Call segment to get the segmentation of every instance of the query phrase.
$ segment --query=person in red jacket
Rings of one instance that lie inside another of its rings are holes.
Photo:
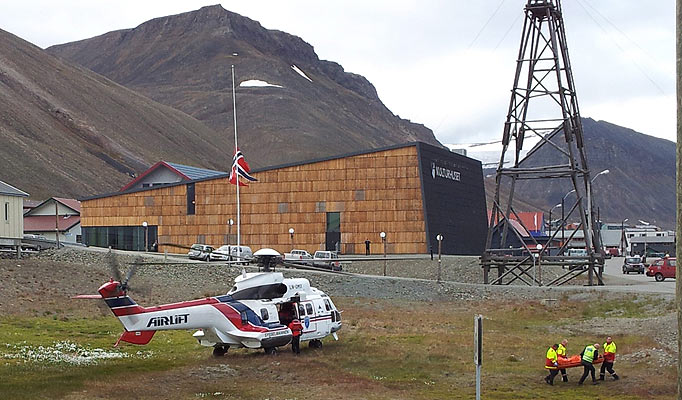
[[[289,327],[292,332],[292,351],[296,354],[300,354],[300,337],[303,330],[303,326],[299,320],[295,316],[294,319],[289,323]]]
[[[615,342],[613,342],[611,337],[607,337],[604,346],[604,360],[601,367],[599,380],[603,381],[605,377],[605,372],[608,371],[612,376],[614,380],[618,380],[619,376],[615,372],[613,369],[613,365],[615,361],[616,346]]]
[[[556,350],[558,349],[558,344],[554,344],[547,350],[546,357],[546,362],[545,369],[549,370],[549,374],[544,379],[547,384],[552,385],[554,379],[558,373],[558,367],[557,358],[558,358]]]

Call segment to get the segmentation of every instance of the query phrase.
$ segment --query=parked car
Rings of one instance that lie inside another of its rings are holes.
[[[304,250],[297,249],[293,249],[290,253],[284,253],[284,261],[287,261],[302,264],[311,264],[313,257],[308,251]]]
[[[589,257],[586,249],[571,248],[567,250],[566,255],[568,257],[576,257],[576,259],[566,259],[566,262],[573,262],[578,264],[569,265],[569,269],[572,270],[582,269],[586,269],[588,267],[584,263],[586,258],[578,258],[581,257]]]
[[[210,261],[233,261],[231,260],[240,261],[244,261],[244,263],[248,263],[253,257],[253,254],[251,248],[247,246],[224,245],[213,251],[210,255]]]
[[[624,263],[622,269],[623,274],[628,274],[631,272],[635,272],[639,274],[643,274],[646,268],[642,260],[639,256],[629,256],[624,259]]]
[[[654,277],[657,282],[663,281],[667,278],[675,278],[676,272],[676,258],[672,257],[663,257],[665,258],[658,259],[653,262],[646,271],[646,275],[650,277]]]
[[[190,259],[208,261],[213,250],[214,249],[210,246],[202,244],[193,244],[190,249],[188,253],[189,260]]]
[[[319,267],[326,268],[337,271],[341,271],[341,265],[339,261],[338,256],[335,252],[329,251],[315,251],[313,258],[313,266]]]
[[[607,254],[613,257],[617,257],[620,256],[620,249],[618,248],[607,248],[606,251]]]

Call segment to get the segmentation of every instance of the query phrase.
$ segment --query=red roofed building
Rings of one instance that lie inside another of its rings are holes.
[[[163,161],[159,161],[119,190],[122,192],[129,190],[147,188],[169,184],[185,181],[215,177],[228,176],[229,173],[174,163]]]
[[[518,219],[515,214],[510,215],[510,220],[518,222],[520,221],[520,225],[522,225],[528,233],[533,236],[542,236],[546,234],[544,216],[544,212],[518,212]],[[491,221],[492,217],[492,211],[488,209],[488,220]],[[499,220],[503,219],[500,216]]]
[[[54,197],[44,201],[24,214],[24,233],[29,234],[40,235],[52,240],[56,240],[56,231],[59,231],[59,241],[69,243],[81,243],[81,229],[80,218],[81,206],[79,200]]]

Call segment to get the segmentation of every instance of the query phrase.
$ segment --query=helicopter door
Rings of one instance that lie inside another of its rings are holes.
[[[303,324],[304,329],[303,332],[307,339],[311,339],[317,337],[317,322],[315,322],[315,312],[312,301],[308,301],[300,304],[299,311],[301,315],[301,321]]]
[[[326,336],[330,333],[331,329],[330,309],[326,303],[321,299],[317,299],[319,300],[314,301],[314,305],[317,317],[317,327],[319,335],[322,337]]]

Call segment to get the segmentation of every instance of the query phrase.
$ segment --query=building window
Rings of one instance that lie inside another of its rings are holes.
[[[340,212],[329,212],[326,214],[327,218],[327,227],[326,232],[340,232]]]
[[[186,185],[187,187],[187,215],[194,215],[195,213],[195,185],[194,183],[190,183]]]
[[[5,202],[4,207],[4,221],[7,223],[9,223],[9,202]]]

